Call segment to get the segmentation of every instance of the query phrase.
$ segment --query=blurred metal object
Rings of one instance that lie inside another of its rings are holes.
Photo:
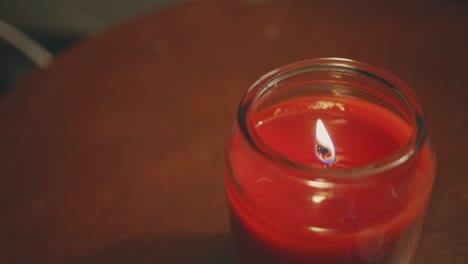
[[[13,46],[21,52],[32,61],[40,68],[45,68],[50,63],[53,58],[52,54],[35,41],[19,30],[0,19],[0,39],[2,39],[8,43]]]
[[[27,32],[35,32],[53,35],[85,35],[94,34],[105,30],[112,25],[139,15],[145,14],[150,10],[174,6],[187,0],[140,0],[132,1],[130,5],[128,0],[69,0],[65,1],[55,0],[42,0],[38,1],[24,0],[6,1],[0,1],[0,18],[14,25],[27,29]]]

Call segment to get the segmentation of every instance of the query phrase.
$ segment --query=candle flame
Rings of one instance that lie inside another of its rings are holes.
[[[328,165],[334,164],[336,155],[335,156],[335,151],[333,143],[321,119],[318,119],[316,123],[316,154],[319,159],[324,163]]]

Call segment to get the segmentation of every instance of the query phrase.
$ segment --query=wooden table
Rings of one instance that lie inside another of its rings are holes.
[[[267,71],[283,64],[306,58],[333,56],[354,58],[387,69],[406,81],[415,89],[427,111],[430,131],[439,159],[438,175],[416,262],[420,264],[468,264],[468,153],[468,4],[449,0],[440,3],[393,1],[228,1],[206,0],[156,12],[121,25],[87,40],[61,54],[47,70],[36,72],[27,78],[11,93],[0,99],[0,263],[230,263],[227,206],[223,188],[223,146],[240,98],[253,81]]]

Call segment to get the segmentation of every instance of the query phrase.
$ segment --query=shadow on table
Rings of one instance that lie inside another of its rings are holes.
[[[195,236],[172,236],[164,237],[144,238],[126,241],[87,256],[80,257],[68,262],[67,264],[119,264],[123,263],[140,264],[154,263],[167,264],[178,264],[201,263],[207,264],[212,263],[222,263],[231,264],[235,262],[230,241],[228,235],[219,235],[207,236],[197,235]]]

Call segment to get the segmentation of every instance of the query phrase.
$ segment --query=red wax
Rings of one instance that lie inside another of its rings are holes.
[[[425,144],[420,152],[403,165],[383,173],[360,178],[331,178],[316,173],[311,175],[280,164],[262,156],[250,146],[238,127],[233,132],[229,147],[229,156],[233,175],[227,174],[226,187],[231,209],[233,236],[245,263],[252,263],[371,264],[398,263],[411,256],[414,249],[407,246],[410,240],[417,238],[421,219],[430,194],[434,173],[434,168],[429,147]],[[413,128],[399,116],[380,106],[357,99],[330,97],[311,97],[291,100],[274,105],[253,114],[248,118],[254,132],[268,150],[297,164],[329,170],[336,168],[351,168],[375,163],[397,152],[409,141]],[[336,152],[336,162],[328,168],[315,155],[315,125],[318,118],[322,119],[334,144]]]

